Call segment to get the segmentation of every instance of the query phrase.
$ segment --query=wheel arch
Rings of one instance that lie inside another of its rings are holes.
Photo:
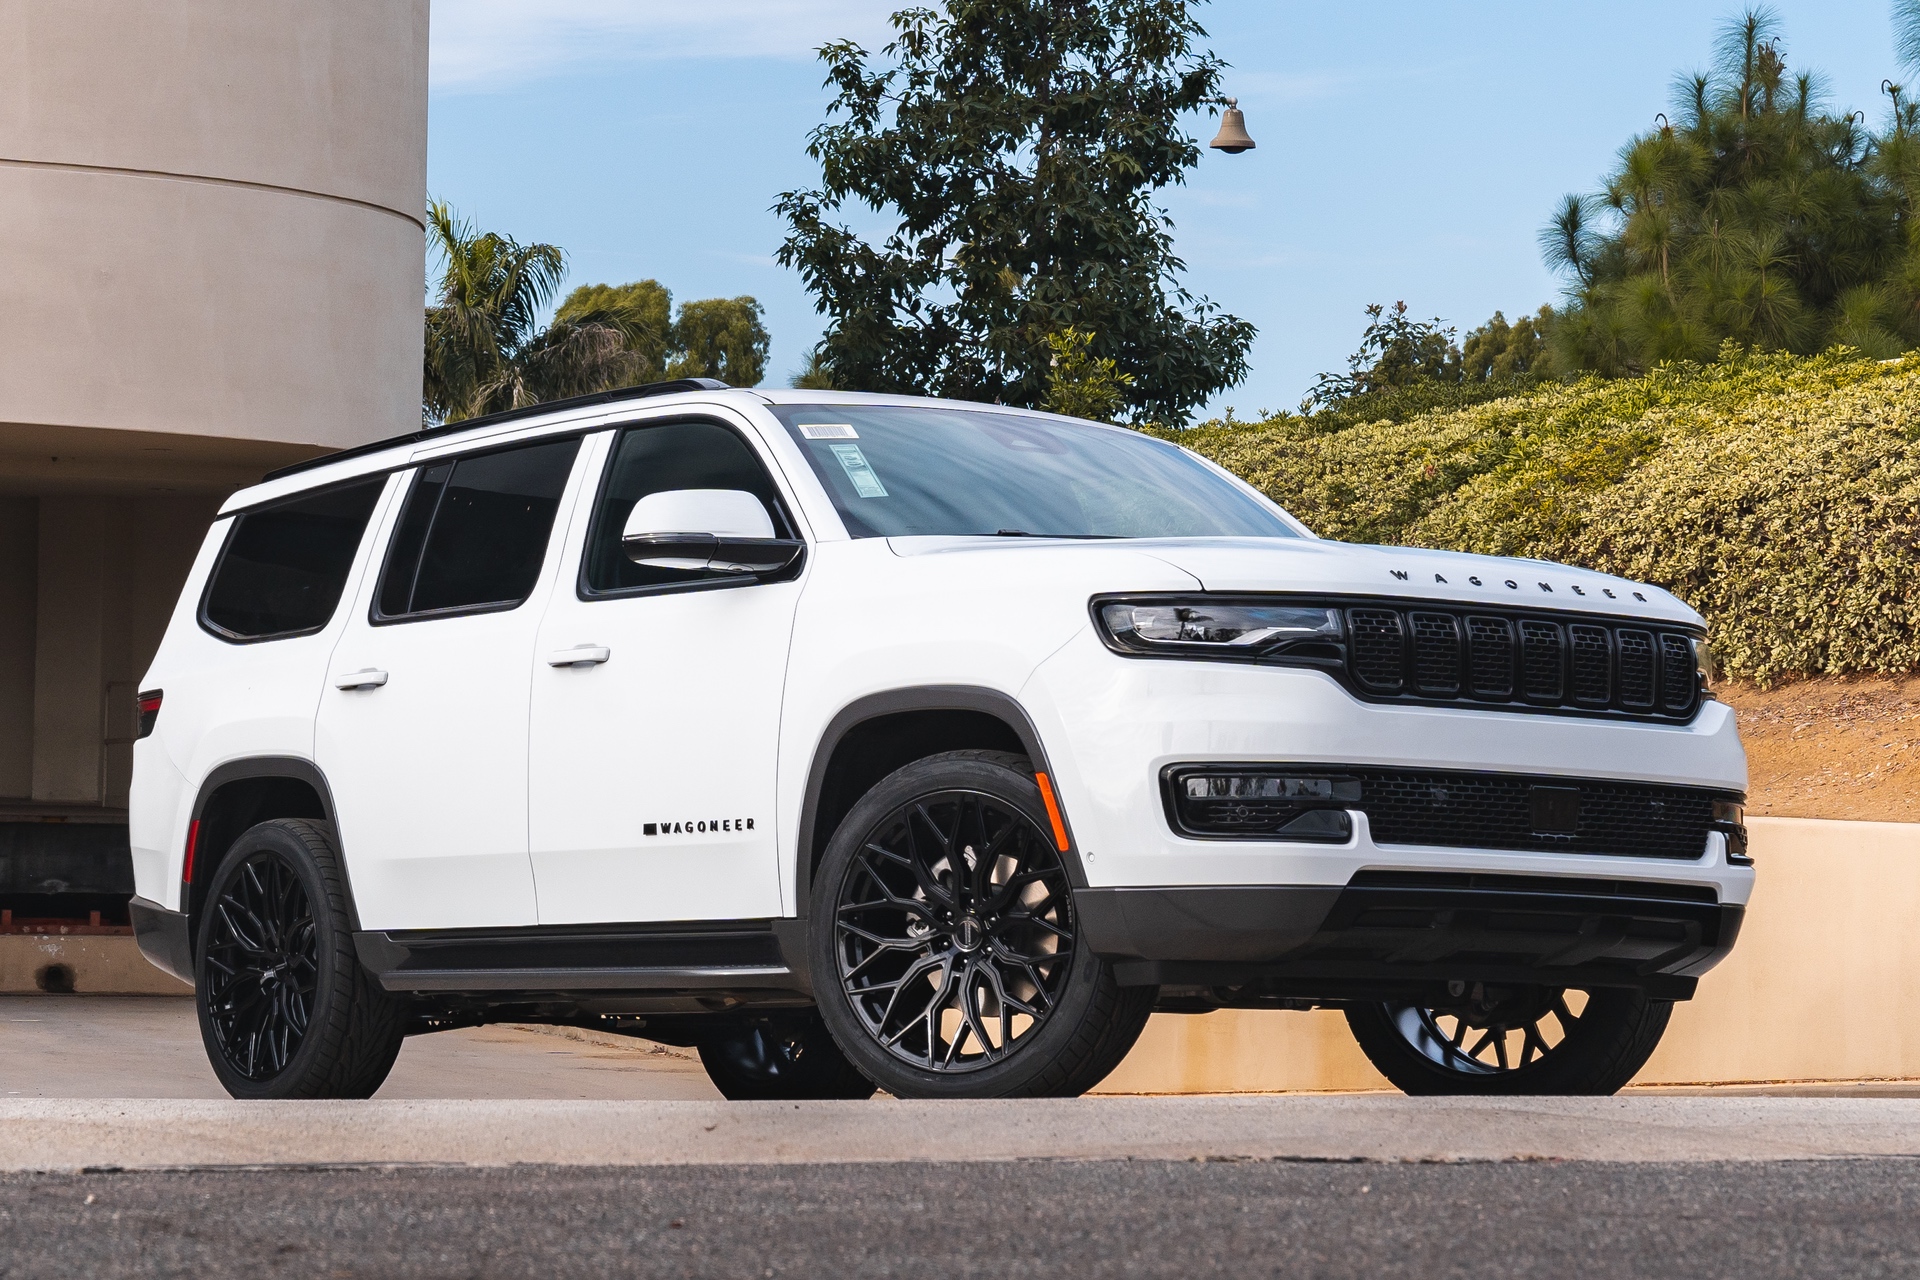
[[[194,847],[190,879],[183,874],[180,904],[189,922],[189,939],[216,869],[238,836],[258,823],[283,818],[319,819],[332,824],[337,849],[340,834],[331,789],[323,772],[312,761],[296,757],[255,757],[227,762],[210,771],[201,783],[190,816]],[[346,885],[348,910],[353,929],[360,927],[344,857],[341,870]]]
[[[978,686],[934,685],[903,688],[865,696],[851,703],[833,717],[817,743],[809,770],[797,836],[794,878],[795,914],[802,923],[810,913],[811,878],[835,829],[861,796],[883,777],[908,763],[950,750],[997,749],[1023,754],[1038,772],[1053,774],[1037,729],[1018,700],[1002,692]],[[1064,854],[1070,882],[1076,890],[1086,885],[1070,820],[1062,809],[1068,847]]]

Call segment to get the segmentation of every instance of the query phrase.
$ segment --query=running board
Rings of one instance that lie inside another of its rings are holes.
[[[362,931],[354,935],[358,958],[386,990],[396,992],[516,992],[805,990],[805,983],[788,964],[771,920],[741,920],[651,924],[608,924],[477,930]]]

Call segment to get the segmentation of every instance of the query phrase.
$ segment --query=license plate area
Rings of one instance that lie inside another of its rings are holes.
[[[1578,834],[1580,802],[1581,793],[1579,788],[1535,785],[1530,790],[1531,826],[1534,834],[1549,836],[1573,836]]]

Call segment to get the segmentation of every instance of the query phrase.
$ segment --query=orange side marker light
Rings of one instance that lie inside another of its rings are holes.
[[[1057,848],[1060,852],[1068,852],[1069,843],[1061,812],[1052,786],[1047,774],[1043,772],[1036,772],[1035,776],[1051,825]]]

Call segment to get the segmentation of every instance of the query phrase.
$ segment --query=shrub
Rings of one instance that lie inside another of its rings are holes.
[[[1908,671],[1920,662],[1920,355],[1880,363],[1843,348],[1813,357],[1745,353],[1728,345],[1714,363],[1665,365],[1642,377],[1545,385],[1488,402],[1351,425],[1284,414],[1253,423],[1212,424],[1177,434],[1179,441],[1245,477],[1327,537],[1553,559],[1648,581],[1673,591],[1708,617],[1711,642],[1728,675],[1764,683],[1800,675]]]

